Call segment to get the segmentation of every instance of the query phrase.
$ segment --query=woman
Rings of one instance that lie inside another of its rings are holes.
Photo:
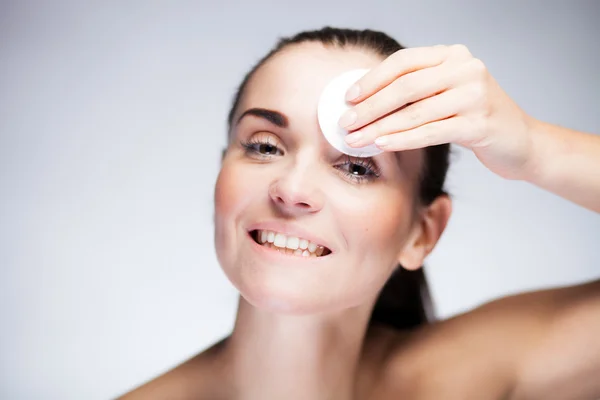
[[[595,399],[600,395],[600,282],[573,287],[530,293],[498,300],[450,320],[427,323],[427,299],[420,267],[442,234],[451,213],[451,199],[443,191],[450,142],[470,148],[488,168],[504,178],[526,180],[600,213],[600,138],[535,121],[514,104],[464,46],[403,49],[394,40],[379,32],[327,28],[285,39],[248,74],[241,85],[229,117],[229,143],[215,189],[215,246],[222,269],[241,294],[235,327],[231,336],[158,378],[125,395],[123,399],[565,399]],[[354,132],[346,138],[356,147],[376,142],[385,152],[370,159],[357,159],[337,153],[324,139],[316,122],[317,98],[328,81],[345,71],[358,68],[372,69],[346,95],[356,105],[339,123]]]

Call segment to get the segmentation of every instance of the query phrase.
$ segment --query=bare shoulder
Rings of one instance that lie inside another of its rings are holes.
[[[386,360],[383,387],[390,393],[405,395],[415,399],[438,397],[449,398],[447,393],[456,393],[456,398],[479,398],[483,392],[490,395],[485,398],[532,398],[529,391],[533,387],[537,390],[545,385],[544,377],[535,376],[535,371],[549,371],[540,365],[548,361],[563,365],[573,353],[563,355],[560,350],[566,329],[572,327],[572,335],[579,335],[584,346],[594,341],[588,332],[599,333],[600,319],[600,281],[562,288],[535,291],[507,297],[490,302],[470,311],[446,320],[422,327],[397,338]],[[550,361],[544,353],[550,354],[560,360]],[[574,328],[578,323],[587,329]]]
[[[193,400],[206,398],[215,399],[221,397],[215,384],[220,368],[219,355],[226,340],[226,338],[170,370],[150,381],[121,396],[117,400],[145,400],[152,399]]]

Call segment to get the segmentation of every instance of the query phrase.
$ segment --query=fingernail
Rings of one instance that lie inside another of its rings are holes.
[[[357,119],[357,115],[355,111],[351,110],[347,110],[342,116],[339,121],[339,125],[342,127],[348,127],[355,123]]]
[[[355,99],[359,96],[360,92],[360,87],[356,84],[354,84],[347,92],[345,97],[346,101],[351,101]]]
[[[354,133],[347,135],[345,138],[346,143],[351,144],[355,143],[359,141],[363,138],[363,134],[360,132],[354,132]]]
[[[380,147],[384,147],[389,144],[388,138],[384,137],[380,137],[375,140],[375,142],[376,146]]]

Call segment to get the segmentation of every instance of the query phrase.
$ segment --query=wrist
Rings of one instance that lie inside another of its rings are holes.
[[[543,180],[548,164],[552,159],[549,154],[552,150],[549,141],[549,134],[548,129],[545,123],[529,116],[526,123],[527,129],[527,136],[529,139],[529,153],[524,170],[523,180],[533,183],[538,183]]]

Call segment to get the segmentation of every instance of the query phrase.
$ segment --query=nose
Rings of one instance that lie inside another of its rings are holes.
[[[301,216],[317,212],[322,209],[324,200],[323,193],[319,188],[316,174],[311,174],[307,168],[300,168],[296,167],[288,173],[273,181],[269,188],[269,195],[272,201],[279,211],[288,216]]]

